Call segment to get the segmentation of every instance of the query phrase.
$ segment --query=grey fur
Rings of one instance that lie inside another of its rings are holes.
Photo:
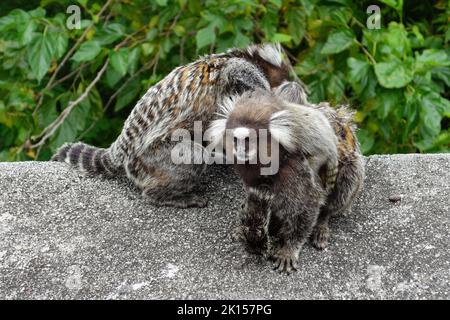
[[[272,105],[274,115],[281,113],[286,119],[274,116],[281,126],[285,125],[289,130],[280,135],[280,143],[287,151],[281,162],[279,172],[270,178],[250,177],[252,170],[250,165],[243,169],[237,166],[237,171],[241,174],[247,193],[247,198],[238,215],[238,226],[233,233],[233,237],[243,242],[247,249],[252,252],[267,255],[273,262],[274,268],[281,272],[291,273],[297,269],[299,252],[309,237],[316,248],[321,249],[327,246],[329,238],[328,220],[331,215],[347,210],[361,189],[364,175],[364,167],[351,120],[352,115],[345,106],[335,110],[327,104],[313,105],[306,102],[304,92],[298,92],[302,87],[294,83],[284,83],[282,89],[274,88],[275,95],[280,94],[283,100],[279,100],[273,95],[262,90],[244,94],[235,100],[235,107],[225,115],[236,126],[242,126],[236,118],[247,119],[245,110],[253,110],[253,105]],[[345,131],[346,135],[341,134],[341,130]],[[294,144],[290,139],[294,136]],[[256,125],[261,128],[262,123]]]
[[[280,145],[280,166],[278,172],[271,176],[261,176],[257,165],[236,165],[236,169],[241,176],[247,193],[247,199],[238,215],[238,226],[233,233],[233,237],[243,242],[247,249],[252,252],[266,255],[274,261],[274,268],[282,272],[290,273],[297,268],[298,254],[312,232],[320,213],[320,208],[324,205],[329,192],[328,185],[320,178],[320,172],[331,166],[333,172],[338,162],[337,139],[331,126],[326,117],[318,110],[279,99],[275,94],[265,90],[257,90],[243,94],[234,100],[234,108],[223,108],[226,123],[225,128],[234,132],[233,128],[267,129]],[[218,136],[224,132],[219,132],[212,135]]]
[[[294,103],[301,104],[308,104],[307,96],[307,92],[305,87],[298,83],[294,82],[287,81],[282,84],[274,89],[274,93],[279,97],[284,100]]]
[[[270,89],[273,83],[285,80],[283,67],[280,63],[281,53],[279,46],[267,44],[259,46],[253,45],[245,50],[232,49],[225,53],[209,55],[187,65],[176,68],[157,84],[150,88],[138,102],[125,122],[122,132],[115,142],[106,150],[84,145],[92,159],[100,157],[107,162],[107,166],[91,166],[88,171],[95,174],[122,172],[142,190],[144,195],[156,204],[182,207],[201,207],[206,205],[206,200],[191,193],[205,167],[201,165],[173,164],[171,160],[171,151],[176,143],[170,141],[172,133],[178,129],[185,129],[192,133],[194,128],[194,121],[201,121],[207,125],[214,118],[217,107],[225,99],[233,95],[257,88]],[[65,161],[78,168],[82,168],[80,155],[71,157],[71,150],[80,144],[70,144],[62,147],[52,159],[56,161]],[[201,146],[195,146],[196,152],[200,152]],[[273,75],[279,76],[272,79]]]
[[[355,133],[356,127],[353,122],[353,117],[354,113],[348,107],[344,105],[333,108],[326,102],[315,104],[308,103],[303,96],[304,90],[301,86],[294,82],[285,82],[281,87],[273,89],[278,94],[280,94],[284,100],[294,103],[302,104],[308,107],[319,111],[324,114],[333,128],[338,141],[338,152],[339,160],[337,169],[334,174],[335,178],[335,182],[326,199],[325,205],[321,208],[317,223],[311,236],[312,244],[319,249],[324,249],[328,244],[330,235],[328,223],[330,216],[343,213],[349,208],[362,189],[365,171],[363,159]],[[348,141],[352,140],[353,144]],[[330,172],[329,175],[334,176]]]

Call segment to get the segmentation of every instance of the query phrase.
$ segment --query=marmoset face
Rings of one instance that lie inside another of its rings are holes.
[[[228,130],[231,131],[232,141],[233,148],[232,149],[233,156],[238,162],[243,162],[243,163],[257,161],[258,145],[257,133],[255,129],[246,127],[239,127]]]

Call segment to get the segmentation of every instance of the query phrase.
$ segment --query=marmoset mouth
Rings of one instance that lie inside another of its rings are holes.
[[[250,152],[249,153],[240,151],[236,151],[236,149],[234,149],[234,156],[235,156],[238,163],[243,162],[248,162],[252,160],[256,159],[256,150],[253,150]]]

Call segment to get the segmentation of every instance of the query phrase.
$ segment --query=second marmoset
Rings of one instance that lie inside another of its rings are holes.
[[[222,142],[227,155],[235,158],[239,162],[234,166],[242,179],[247,195],[246,200],[239,213],[238,226],[235,231],[235,237],[242,241],[249,251],[264,254],[274,261],[274,267],[279,271],[289,273],[297,269],[299,251],[310,236],[314,246],[321,249],[327,245],[329,236],[328,221],[330,215],[344,210],[349,206],[361,187],[364,172],[362,160],[351,122],[346,109],[335,110],[328,106],[314,107],[310,105],[293,103],[297,99],[304,99],[297,85],[288,83],[279,90],[275,90],[276,94],[263,90],[246,93],[223,107],[224,118],[216,121],[212,124],[213,134],[218,142]],[[276,170],[272,167],[269,174],[263,171],[277,162]],[[263,161],[264,155],[268,155],[270,162]],[[342,129],[350,138],[341,134]]]

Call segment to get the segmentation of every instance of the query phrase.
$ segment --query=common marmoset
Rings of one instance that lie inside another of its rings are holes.
[[[176,145],[180,146],[178,141],[171,141],[171,134],[179,129],[194,130],[194,121],[201,121],[207,125],[213,119],[217,107],[227,97],[258,88],[269,90],[280,85],[288,76],[287,68],[282,59],[281,48],[276,43],[275,44],[252,45],[245,49],[232,49],[225,53],[208,55],[184,66],[177,67],[158,83],[150,88],[133,109],[125,122],[122,132],[115,142],[107,149],[97,148],[80,142],[63,145],[51,160],[66,162],[90,174],[103,174],[111,177],[123,173],[142,190],[143,194],[155,204],[176,206],[181,208],[192,207],[202,207],[206,205],[206,199],[192,193],[192,189],[207,166],[196,158],[192,164],[175,164],[171,159],[171,152]],[[194,157],[202,154],[203,146],[192,141],[183,141],[181,149],[185,148],[186,153],[194,144]]]
[[[363,169],[359,150],[346,108],[336,112],[328,106],[315,107],[307,105],[305,91],[295,83],[286,83],[275,89],[275,94],[264,90],[245,93],[231,102],[226,103],[222,109],[224,118],[214,121],[211,126],[214,130],[213,135],[222,139],[227,155],[231,155],[242,162],[235,165],[236,170],[242,178],[247,194],[247,198],[239,214],[239,225],[235,230],[235,236],[243,241],[249,251],[268,255],[274,262],[274,266],[277,270],[289,273],[297,268],[298,253],[310,235],[314,246],[321,249],[327,245],[329,236],[328,221],[330,214],[347,209],[360,187],[363,175]],[[271,174],[262,174],[262,169],[266,166],[261,160],[261,147],[265,147],[271,161],[278,161],[277,170]],[[347,166],[346,161],[353,157],[355,162]],[[341,135],[341,129],[353,138]],[[266,130],[268,134],[261,135],[262,130]],[[267,144],[261,144],[262,139],[266,139]],[[328,118],[327,113],[334,116]],[[299,104],[291,102],[303,102]]]
[[[334,188],[327,198],[326,204],[321,210],[321,227],[325,229],[323,235],[327,234],[328,219],[330,215],[345,212],[351,205],[353,201],[362,189],[365,171],[363,159],[355,132],[356,126],[353,121],[354,112],[346,105],[342,105],[332,108],[328,102],[322,102],[318,104],[314,104],[308,103],[304,88],[297,83],[288,81],[274,89],[275,94],[283,100],[297,104],[301,104],[319,111],[325,115],[331,125],[338,140],[338,171]],[[326,246],[327,241],[318,241],[320,239],[312,239],[319,249],[321,247],[320,242]],[[327,240],[329,236],[327,236],[322,240]]]

